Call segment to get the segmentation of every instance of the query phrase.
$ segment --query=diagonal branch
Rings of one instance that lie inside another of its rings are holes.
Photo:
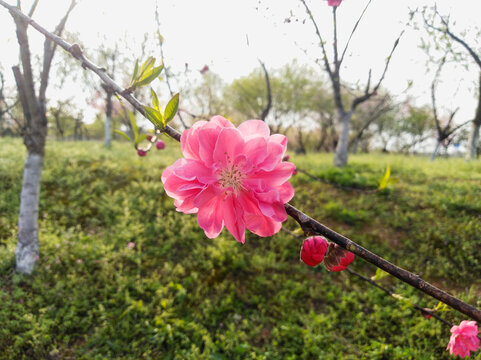
[[[339,63],[339,67],[341,65],[343,61],[351,40],[364,14],[371,3],[372,0],[369,0],[358,19],[355,24],[351,32],[347,42],[342,53]]]
[[[423,13],[423,18],[425,25],[429,28],[434,30],[445,34],[465,48],[470,55],[481,69],[481,59],[477,53],[462,39],[456,35],[450,30],[449,26],[449,22],[444,19],[442,15],[438,11],[436,7],[434,10],[436,15],[439,17],[444,26],[445,29],[434,26],[431,22],[430,24]]]
[[[300,0],[303,4],[310,19],[314,27],[322,49],[323,55],[323,59],[326,71],[328,72],[329,76],[331,79],[331,81],[333,81],[334,75],[329,64],[329,63],[326,51],[324,44],[324,41],[320,33],[320,31],[316,21],[315,20],[309,7],[305,1],[306,0]]]
[[[447,304],[479,322],[481,322],[481,311],[474,307],[451,295],[430,284],[417,275],[412,273],[397,266],[364,248],[348,238],[334,231],[287,203],[285,207],[287,213],[298,222],[306,234],[320,234],[347,250],[352,252],[362,258],[412,286],[437,299]],[[110,88],[121,96],[136,108],[140,113],[146,117],[146,114],[141,103],[118,85],[101,69],[88,60],[83,54],[80,48],[77,44],[71,45],[59,37],[49,32],[25,15],[15,7],[8,4],[0,0],[0,5],[5,7],[31,25],[40,32],[54,41],[60,46],[70,53],[81,62],[83,67],[92,71],[100,77]],[[181,134],[171,127],[167,126],[164,131],[179,142]]]
[[[258,60],[263,70],[265,79],[267,95],[267,102],[266,106],[263,110],[261,116],[260,114],[260,118],[263,122],[265,120],[268,115],[272,105],[272,93],[270,80],[268,72],[264,63],[259,59]]]
[[[387,57],[383,73],[382,74],[377,83],[371,91],[370,92],[368,88],[367,87],[363,95],[355,98],[352,103],[351,107],[351,111],[354,111],[357,106],[367,100],[371,97],[376,93],[385,77],[393,54],[399,43],[400,39],[404,33],[404,29],[395,41],[391,51],[388,57]]]
[[[285,208],[288,214],[297,221],[306,234],[318,234],[324,236],[345,249],[352,252],[365,260],[378,267],[408,284],[441,301],[479,322],[481,321],[481,310],[478,309],[451,295],[427,282],[417,275],[399,267],[359,245],[350,239],[336,232],[312,218],[302,212],[289,204],[285,204]]]

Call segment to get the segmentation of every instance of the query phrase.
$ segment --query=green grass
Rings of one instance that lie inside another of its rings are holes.
[[[97,143],[49,143],[44,166],[40,208],[40,261],[32,277],[14,273],[14,255],[19,196],[25,150],[20,141],[0,138],[0,359],[390,359],[449,359],[446,349],[450,330],[433,319],[427,320],[404,303],[389,297],[379,290],[345,273],[331,273],[320,267],[312,269],[299,262],[300,242],[282,232],[271,238],[260,238],[248,233],[245,245],[239,244],[225,230],[217,239],[207,239],[197,224],[195,216],[177,213],[170,198],[164,194],[160,177],[163,169],[180,155],[179,145],[169,140],[165,151],[155,151],[140,159],[126,143],[115,143],[110,151]],[[297,193],[292,204],[371,250],[449,290],[472,304],[481,308],[481,161],[467,163],[460,159],[438,159],[433,163],[423,158],[373,154],[352,156],[348,168],[332,169],[332,155],[312,154],[290,158],[300,167],[325,180],[320,182],[299,174],[292,180]],[[382,280],[383,284],[422,306],[434,307],[438,302],[389,277]],[[375,189],[388,163],[398,182],[382,192],[370,192],[341,188]],[[351,268],[370,276],[374,275],[376,269],[357,257]],[[454,323],[466,318],[453,310],[441,314]],[[292,230],[298,229],[293,219],[284,224]],[[126,247],[129,242],[135,242],[133,250]]]

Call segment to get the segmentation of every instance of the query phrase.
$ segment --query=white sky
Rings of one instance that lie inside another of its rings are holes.
[[[301,63],[307,63],[315,66],[313,60],[321,57],[312,25],[308,20],[302,24],[306,16],[299,0],[159,0],[162,27],[161,32],[165,39],[164,51],[167,65],[178,71],[183,70],[186,62],[191,69],[200,69],[205,64],[227,81],[247,74],[258,65],[257,57],[261,58],[268,68],[277,68],[296,59]],[[408,80],[414,80],[414,85],[408,93],[416,99],[417,105],[428,104],[430,88],[434,69],[430,73],[426,67],[426,55],[419,49],[420,33],[404,25],[407,19],[408,8],[434,4],[432,0],[373,0],[352,41],[341,75],[344,80],[354,84],[359,81],[361,85],[366,82],[368,71],[372,67],[374,82],[382,71],[386,57],[389,53],[394,41],[402,29],[407,29],[395,53],[383,85],[396,95],[406,88]],[[142,41],[146,32],[153,34],[156,30],[155,17],[155,0],[130,1],[110,0],[82,0],[69,19],[67,31],[79,33],[81,42],[89,49],[98,48],[121,39],[134,46]],[[438,103],[444,104],[448,110],[460,106],[457,117],[458,123],[473,117],[476,104],[474,86],[479,70],[473,64],[468,71],[458,67],[446,67],[439,86]],[[10,67],[18,62],[18,50],[13,23],[7,11],[0,7],[0,64],[7,76],[7,80],[13,84]],[[478,25],[481,11],[481,2],[476,0],[457,1],[447,0],[437,0],[438,7],[443,14],[450,13],[459,31]],[[345,0],[338,10],[338,42],[341,49],[367,0]],[[34,18],[49,29],[53,28],[70,1],[41,0]],[[332,41],[331,31],[332,23],[331,9],[325,0],[311,1],[311,7],[317,19],[328,50],[330,50]],[[31,29],[31,46],[40,54],[44,40]],[[53,98],[61,97],[71,91],[79,93],[80,87],[73,85],[58,95],[52,87],[48,95]],[[284,19],[288,17],[291,9],[300,22],[285,23]],[[156,44],[152,44],[153,56],[157,54]],[[250,47],[246,43],[246,33],[249,37]],[[26,9],[31,1],[24,0]]]

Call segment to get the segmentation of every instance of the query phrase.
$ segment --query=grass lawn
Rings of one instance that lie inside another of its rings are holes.
[[[40,201],[40,260],[33,276],[22,276],[14,272],[17,215],[25,149],[20,140],[0,139],[0,359],[400,359],[448,359],[449,328],[434,319],[427,320],[404,301],[397,300],[346,272],[330,273],[322,267],[310,268],[299,261],[300,241],[283,232],[269,238],[261,238],[249,233],[243,246],[225,231],[217,239],[207,239],[197,224],[195,216],[176,213],[172,200],[165,195],[160,179],[162,170],[180,156],[179,144],[168,140],[165,151],[153,151],[141,159],[127,143],[114,143],[110,150],[95,142],[50,142],[47,147]],[[477,307],[481,307],[481,161],[468,163],[461,159],[438,159],[431,163],[428,158],[380,154],[363,154],[350,157],[350,165],[342,170],[332,167],[332,154],[310,154],[306,156],[290,155],[297,166],[324,180],[316,181],[300,173],[291,180],[296,192],[293,205],[365,247],[453,293]],[[408,300],[430,308],[437,306],[436,301],[389,276],[379,281]],[[375,188],[389,163],[396,182],[380,193],[363,191]],[[350,268],[372,277],[376,269],[357,257]],[[456,324],[466,318],[461,314],[447,310],[439,314]],[[295,232],[298,227],[292,219],[284,225]],[[472,359],[481,359],[479,351]]]

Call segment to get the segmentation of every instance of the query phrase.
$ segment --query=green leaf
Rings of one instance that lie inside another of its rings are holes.
[[[137,145],[138,141],[137,142],[138,135],[138,128],[135,116],[130,110],[126,108],[130,121],[130,122],[134,136],[134,141]]]
[[[155,58],[151,56],[142,64],[139,74],[138,78],[142,77],[143,74],[148,71],[154,66],[155,62]]]
[[[114,129],[114,132],[120,135],[130,142],[132,142],[132,140],[127,134],[120,130],[116,129]]]
[[[143,106],[143,107],[146,112],[147,118],[156,126],[160,128],[166,127],[165,126],[165,124],[164,119],[161,113],[157,110],[148,106]]]
[[[178,110],[179,102],[179,93],[176,93],[170,100],[165,109],[164,114],[165,118],[165,122],[167,123],[173,119],[176,114]]]
[[[388,273],[383,270],[377,267],[375,275],[371,277],[371,280],[376,281],[378,281],[389,275],[389,273]]]
[[[160,111],[159,105],[159,101],[157,95],[153,89],[151,87],[151,92],[153,100],[152,101],[153,106],[155,109]]]
[[[379,184],[378,190],[382,190],[386,188],[389,182],[390,174],[390,165],[388,165],[386,171],[382,177]]]
[[[158,77],[163,69],[163,65],[159,65],[161,66],[156,67],[151,70],[147,71],[139,77],[138,81],[136,81],[135,86],[144,86],[149,84]]]
[[[147,134],[142,134],[138,136],[137,143],[135,144],[138,144],[145,140],[146,140],[149,135]]]
[[[138,59],[137,58],[135,65],[133,75],[131,80],[131,84],[133,84],[135,79],[136,79],[139,69]]]

